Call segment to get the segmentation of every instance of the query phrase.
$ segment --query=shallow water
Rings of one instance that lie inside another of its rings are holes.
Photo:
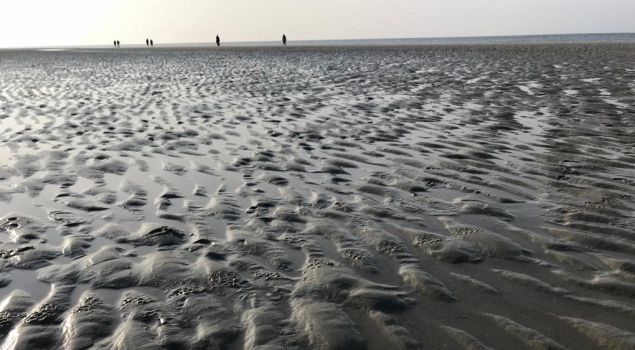
[[[635,268],[633,264],[635,215],[635,72],[632,68],[634,44],[275,48],[24,51],[0,52],[0,286],[0,336],[4,348],[171,348],[271,348],[534,349],[629,349],[635,347]]]

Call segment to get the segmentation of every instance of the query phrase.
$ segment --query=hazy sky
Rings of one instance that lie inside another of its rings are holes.
[[[110,44],[116,38],[124,44],[138,44],[151,36],[157,43],[194,42],[211,42],[218,32],[225,41],[245,41],[278,40],[284,31],[291,40],[311,39],[471,36],[595,32],[635,32],[635,0],[0,0],[0,47],[7,47]]]

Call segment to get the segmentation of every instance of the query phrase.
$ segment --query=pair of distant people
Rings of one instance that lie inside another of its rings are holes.
[[[116,48],[120,47],[120,42],[119,40],[115,40],[114,42],[113,40],[114,47]]]
[[[285,47],[287,44],[287,39],[286,34],[283,34],[282,38],[282,42]],[[219,48],[221,45],[221,40],[218,34],[216,37],[216,43]]]

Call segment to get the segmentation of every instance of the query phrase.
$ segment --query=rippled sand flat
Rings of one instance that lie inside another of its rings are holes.
[[[269,48],[31,51],[1,51],[0,57],[0,341],[5,349],[635,349],[635,45],[555,45],[320,48]]]

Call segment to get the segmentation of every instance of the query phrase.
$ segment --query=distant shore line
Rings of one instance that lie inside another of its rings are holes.
[[[587,34],[559,34],[537,35],[488,36],[442,37],[416,38],[343,39],[325,40],[303,40],[289,41],[289,46],[384,46],[388,45],[401,46],[433,45],[510,44],[531,44],[604,43],[635,43],[635,33],[591,33]],[[44,50],[85,49],[114,49],[111,44],[89,45],[13,47],[0,48],[0,50]],[[184,43],[162,43],[157,40],[154,44],[155,48],[217,48],[216,42]],[[281,46],[280,41],[228,41],[223,43],[223,47],[268,47]],[[151,49],[141,40],[139,43],[129,44],[122,42],[121,49]]]

